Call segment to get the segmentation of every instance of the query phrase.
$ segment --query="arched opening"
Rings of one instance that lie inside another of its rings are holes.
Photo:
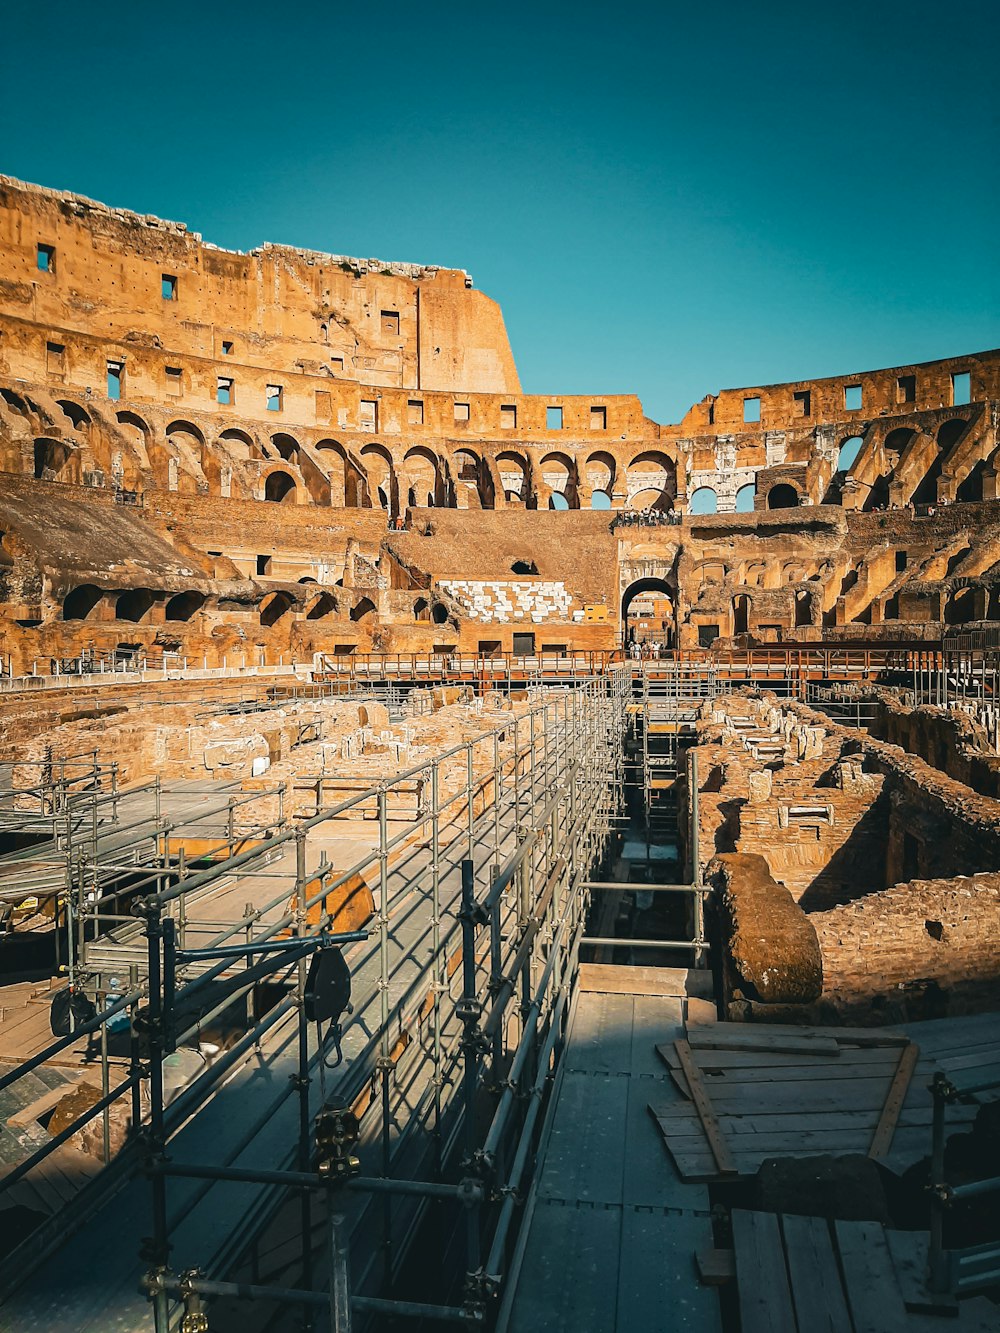
[[[115,606],[115,614],[117,619],[134,623],[142,623],[146,618],[158,598],[152,590],[145,588],[127,590],[118,596]]]
[[[62,472],[72,452],[71,446],[54,439],[41,438],[34,441],[34,476],[36,480],[57,480]]]
[[[748,595],[742,594],[733,598],[733,635],[745,634],[749,632],[749,615],[751,600]]]
[[[350,619],[354,622],[360,622],[370,615],[374,613],[376,609],[373,601],[366,597],[362,597],[350,611]]]
[[[299,444],[293,437],[285,433],[279,433],[271,436],[271,444],[274,450],[286,461],[296,461],[299,453]]]
[[[952,419],[943,423],[938,431],[937,438],[941,452],[946,453],[950,451],[967,428],[968,422],[962,419]]]
[[[270,595],[261,602],[260,623],[263,627],[271,627],[281,619],[291,608],[293,604],[293,597],[288,591],[280,590]]]
[[[415,500],[410,502],[412,507],[434,507],[442,503],[444,499],[439,487],[439,462],[435,454],[423,447],[416,447],[407,451],[403,460],[402,469],[409,483],[410,493],[415,496]]]
[[[74,430],[80,431],[90,426],[91,422],[91,417],[83,407],[70,400],[57,400],[57,404],[71,423]]]
[[[846,473],[855,464],[864,442],[862,436],[852,436],[844,439],[839,447],[837,466],[837,473]]]
[[[636,456],[627,466],[626,475],[627,504],[629,509],[639,510],[652,508],[662,510],[672,509],[676,493],[676,465],[666,454],[659,451],[646,451]]]
[[[81,585],[70,592],[65,599],[63,605],[63,620],[86,620],[99,605],[104,595],[104,590],[94,585]]]
[[[418,598],[414,604],[413,613],[415,621],[425,623],[430,621],[430,607],[427,598]]]
[[[194,591],[188,591],[176,595],[168,600],[165,606],[164,614],[167,621],[189,621],[194,614],[202,608],[206,599],[204,594]]]
[[[945,623],[950,625],[965,624],[975,619],[975,589],[971,587],[962,587],[952,591],[946,601],[944,619]]]
[[[264,496],[265,501],[279,503],[295,503],[296,484],[293,478],[284,472],[277,471],[272,473],[266,478]]]
[[[986,468],[986,461],[980,459],[959,485],[956,491],[956,500],[960,502],[973,502],[982,501],[984,497],[983,486],[983,478]]]
[[[382,445],[370,444],[361,449],[361,459],[366,471],[366,479],[368,495],[366,508],[378,504],[394,517],[397,512],[397,506],[394,502],[396,482],[392,458],[388,451]]]
[[[794,623],[796,628],[809,626],[812,622],[812,597],[810,593],[804,590],[796,593],[794,603],[795,616]]]
[[[591,498],[591,509],[601,511],[610,511],[612,507],[612,497],[606,490],[593,490]]]
[[[756,492],[756,487],[754,483],[749,483],[739,488],[736,493],[735,500],[735,512],[742,513],[746,513],[753,512]]]
[[[665,580],[653,576],[637,580],[626,589],[622,597],[621,618],[623,641],[626,647],[634,643],[642,645],[655,643],[672,648],[674,641],[674,591]]]
[[[444,603],[435,603],[432,608],[432,619],[434,624],[441,625],[446,624],[448,619],[448,609]]]
[[[610,508],[610,498],[614,484],[616,472],[616,463],[614,457],[605,451],[598,451],[589,455],[585,464],[585,474],[586,482],[593,492],[600,492],[606,494],[609,498],[608,506],[597,505],[592,503],[592,508]]]
[[[564,510],[577,507],[577,478],[575,461],[569,456],[562,453],[550,453],[541,458],[540,471],[543,482],[550,492],[549,508],[555,510]]]
[[[336,602],[332,595],[327,592],[322,592],[313,602],[306,612],[306,620],[317,620],[332,614],[336,609]]]
[[[791,508],[799,506],[799,493],[792,485],[785,483],[779,483],[770,489],[767,499],[767,506],[770,510]]]
[[[515,574],[521,576],[527,575],[534,576],[538,576],[538,568],[536,562],[520,559],[513,562],[510,570]]]
[[[254,459],[261,459],[265,457],[263,450],[248,433],[235,428],[231,428],[222,432],[219,437],[220,442],[224,443],[226,450],[231,456],[243,461],[248,461]]]
[[[507,503],[526,504],[529,498],[529,466],[527,460],[518,454],[508,451],[503,451],[497,455],[496,461],[497,469]]]
[[[689,503],[689,513],[696,515],[709,515],[717,513],[718,505],[716,491],[711,487],[698,487],[692,494]]]

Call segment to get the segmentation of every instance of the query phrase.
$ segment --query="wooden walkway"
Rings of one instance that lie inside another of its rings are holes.
[[[708,1333],[722,1328],[717,1293],[697,1284],[694,1251],[711,1243],[710,1207],[706,1187],[684,1183],[663,1151],[645,1105],[661,1072],[654,1045],[669,1032],[681,1033],[686,1005],[686,972],[680,969],[642,969],[585,965],[547,1134],[543,1139],[521,1240],[522,1260],[516,1283],[509,1294],[498,1327],[506,1333],[606,1333],[666,1330]],[[648,993],[642,993],[646,973],[659,974],[648,982]]]

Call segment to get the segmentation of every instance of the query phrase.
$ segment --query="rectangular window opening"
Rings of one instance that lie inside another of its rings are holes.
[[[607,428],[607,410],[605,406],[592,406],[590,410],[590,429],[597,431],[605,431]]]
[[[415,425],[422,425],[424,422],[424,405],[422,400],[408,400],[407,407],[407,418],[408,424]]]
[[[916,379],[915,375],[905,375],[896,378],[896,403],[910,403],[915,402],[915,385]]]
[[[799,417],[809,417],[811,414],[811,391],[807,390],[803,391],[794,391],[793,398],[795,415]]]
[[[500,412],[500,427],[506,429],[516,429],[517,423],[517,410],[516,405],[501,405]]]
[[[124,367],[122,362],[107,361],[107,395],[109,399],[117,401],[121,398]]]
[[[163,300],[172,301],[177,298],[177,288],[178,280],[175,275],[165,274],[161,274],[161,295]]]
[[[454,402],[454,421],[457,423],[464,423],[470,421],[470,403]]]
[[[907,568],[908,560],[908,553],[904,550],[897,550],[895,553],[895,569],[897,573],[902,572]]]
[[[54,342],[46,342],[46,368],[48,373],[61,375],[64,371],[65,365],[65,346]]]
[[[274,412],[278,412],[282,411],[283,405],[283,388],[279,385],[266,385],[266,410]]]
[[[515,656],[530,656],[534,655],[535,649],[535,637],[534,633],[518,632],[514,632],[512,638],[512,651]]]
[[[175,396],[180,396],[183,387],[182,378],[182,369],[175,367],[166,367],[165,370],[167,392]]]
[[[258,554],[256,557],[256,576],[265,576],[269,574],[271,569],[272,557],[268,555]]]
[[[760,398],[756,396],[744,398],[743,403],[743,419],[744,423],[760,423]]]
[[[359,424],[362,431],[373,433],[377,432],[377,402],[373,400],[361,400],[359,411]]]
[[[223,340],[221,346],[222,355],[228,356],[232,354],[234,345],[232,341],[228,340]]]
[[[330,359],[331,370],[338,374],[343,373],[344,369],[344,358],[341,356],[331,356]]]
[[[39,243],[37,247],[36,257],[37,269],[42,272],[54,272],[55,266],[55,247],[48,245]]]
[[[850,411],[858,411],[862,409],[863,401],[862,385],[847,385],[844,389],[844,402],[845,410]]]
[[[952,405],[961,405],[968,404],[971,400],[971,372],[959,372],[951,375],[952,395]]]
[[[382,310],[381,313],[381,330],[383,334],[393,336],[398,336],[400,329],[400,317],[399,312]]]
[[[550,406],[546,408],[546,430],[562,430],[563,426],[563,408],[560,406]]]
[[[234,381],[230,378],[222,377],[218,377],[216,399],[218,404],[228,406],[233,404],[235,395],[234,392]]]

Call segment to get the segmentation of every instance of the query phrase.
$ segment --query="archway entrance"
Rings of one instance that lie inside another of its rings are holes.
[[[623,645],[627,650],[635,643],[644,649],[673,648],[675,641],[675,591],[663,578],[647,577],[633,582],[625,591],[622,598],[621,619]]]

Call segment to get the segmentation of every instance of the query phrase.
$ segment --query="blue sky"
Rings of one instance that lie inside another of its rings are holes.
[[[708,391],[931,359],[999,344],[1000,122],[996,84],[998,10],[983,0],[948,7],[925,0],[842,0],[838,3],[559,5],[382,4],[370,10],[308,3],[112,7],[52,0],[42,8],[17,0],[6,10],[0,95],[0,171],[184,222],[217,244],[244,250],[269,240],[346,253],[464,267],[502,307],[526,392],[639,393],[650,416],[670,422]]]

